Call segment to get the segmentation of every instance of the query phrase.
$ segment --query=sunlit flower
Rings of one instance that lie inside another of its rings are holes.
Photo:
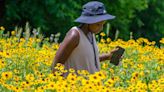
[[[11,35],[13,35],[13,36],[17,33],[15,31],[11,31]]]
[[[6,65],[6,63],[4,61],[0,60],[0,69],[5,67]]]
[[[164,38],[162,38],[159,42],[163,44],[164,44]]]
[[[103,32],[100,33],[101,36],[105,36],[105,33]]]
[[[57,87],[55,83],[56,82],[49,82],[48,87],[50,89],[55,89]]]
[[[108,43],[112,41],[110,40],[112,39],[108,38],[106,40]]]
[[[103,70],[104,69],[108,68],[108,64],[104,63],[102,65]]]
[[[114,85],[115,81],[111,79],[108,79],[105,83],[106,86],[108,87],[112,87]]]
[[[35,79],[33,74],[29,74],[26,76],[26,80],[29,81],[33,81]]]
[[[0,38],[0,65],[1,73],[0,82],[1,88],[0,86],[1,91],[13,91],[20,92],[24,91],[31,92],[35,91],[36,92],[54,91],[61,92],[110,92],[145,92],[149,91],[156,92],[163,92],[164,75],[163,74],[164,57],[163,38],[161,39],[161,43],[160,48],[153,45],[157,42],[151,41],[150,43],[149,39],[144,38],[140,38],[136,40],[132,39],[127,41],[120,39],[113,41],[109,38],[105,39],[103,32],[100,37],[105,41],[98,42],[98,48],[100,54],[109,52],[117,46],[121,46],[121,47],[125,48],[124,57],[122,60],[122,65],[115,66],[108,60],[101,63],[101,70],[94,73],[95,74],[91,74],[86,70],[77,70],[77,71],[72,68],[65,70],[63,64],[59,63],[54,67],[57,70],[54,74],[50,69],[50,67],[54,58],[59,47],[59,43],[49,43],[47,39],[42,39],[38,37],[34,38],[31,36],[27,42],[24,37],[20,38],[14,36],[7,38]],[[63,78],[63,73],[65,73],[68,72],[68,76]],[[42,45],[39,41],[43,41]]]
[[[75,71],[72,67],[71,69],[70,67],[69,72],[74,73]]]
[[[101,81],[100,77],[97,76],[99,75],[93,74],[95,75],[90,75],[89,78],[89,80],[93,82],[97,82]]]
[[[4,30],[6,29],[2,26],[1,25],[0,30]]]
[[[8,71],[10,72],[4,72],[1,74],[2,78],[2,79],[7,80],[12,78],[12,72]]]
[[[101,43],[105,43],[105,39],[101,39],[100,41]]]

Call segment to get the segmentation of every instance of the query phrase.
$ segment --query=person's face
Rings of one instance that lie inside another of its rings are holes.
[[[96,33],[96,34],[100,32],[103,28],[103,26],[106,22],[107,21],[102,21],[100,22],[95,23],[93,24],[89,24],[89,29],[92,33]]]

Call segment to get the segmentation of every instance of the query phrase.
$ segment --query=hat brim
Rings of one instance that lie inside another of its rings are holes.
[[[115,18],[115,16],[109,14],[105,14],[103,15],[91,16],[87,16],[81,15],[80,17],[75,20],[75,22],[83,23],[87,24],[91,24],[95,23],[106,20],[110,20]]]

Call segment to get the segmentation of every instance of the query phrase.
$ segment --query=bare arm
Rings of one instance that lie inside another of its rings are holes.
[[[118,50],[117,48],[113,50],[109,53],[103,54],[99,56],[100,62],[107,60],[111,60],[111,58],[114,52]]]
[[[56,56],[55,56],[51,66],[52,71],[54,69],[54,65],[55,67],[57,63],[59,63],[64,64],[68,58],[71,54],[74,49],[76,48],[79,43],[79,41],[80,37],[78,32],[76,31],[78,30],[72,29],[67,33],[67,34],[65,38],[64,37],[64,41],[60,44],[59,48],[56,53]]]
[[[106,53],[108,54],[103,54],[99,56],[100,62],[107,60],[110,60],[111,58],[111,53]]]

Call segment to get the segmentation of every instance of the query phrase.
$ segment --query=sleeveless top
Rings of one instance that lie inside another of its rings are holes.
[[[95,36],[94,34],[90,34],[94,36],[92,36],[93,41],[92,39],[93,42],[91,43],[87,37],[81,29],[77,27],[72,27],[72,29],[74,29],[79,32],[80,37],[79,42],[79,43],[75,49],[73,51],[69,57],[66,61],[64,65],[66,70],[69,70],[67,69],[71,68],[75,69],[76,74],[77,72],[77,70],[86,70],[90,73],[92,74],[100,70],[100,66],[99,55],[98,48],[96,42]],[[65,76],[67,76],[68,73],[67,72]]]

